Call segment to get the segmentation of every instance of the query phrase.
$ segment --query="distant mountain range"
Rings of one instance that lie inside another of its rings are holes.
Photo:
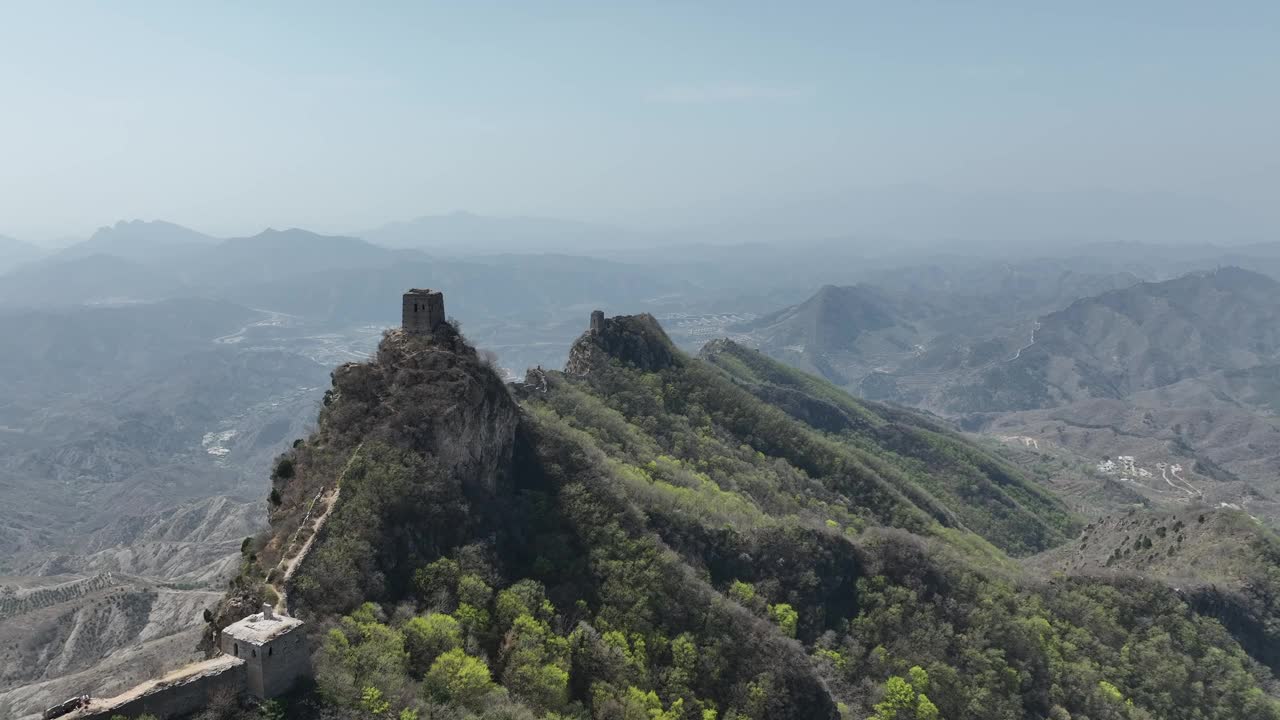
[[[735,336],[792,365],[827,378],[868,398],[912,405],[956,418],[969,430],[982,431],[1046,461],[1084,470],[1058,490],[1086,512],[1130,501],[1158,508],[1196,502],[1247,508],[1256,515],[1280,520],[1280,487],[1274,472],[1280,451],[1280,283],[1266,275],[1235,267],[1202,270],[1155,283],[1117,274],[1062,274],[1059,282],[1008,273],[1002,282],[994,267],[976,274],[921,267],[883,274],[879,286],[824,287],[806,301],[731,328]],[[1128,465],[1113,463],[1103,472],[1106,458],[1131,457]]]
[[[938,385],[941,378],[953,379],[1015,354],[1030,332],[1037,312],[1046,312],[1091,293],[1129,286],[1138,280],[1128,273],[1106,272],[1088,273],[1071,269],[1070,263],[1045,261],[1036,264],[979,266],[975,267],[923,265],[880,271],[875,283],[852,286],[825,286],[805,301],[728,329],[766,352],[871,397],[931,406],[918,389]],[[897,377],[905,380],[902,388],[897,387]]]
[[[872,286],[854,286],[840,287],[827,285],[805,302],[768,315],[733,329],[748,332],[756,331],[766,343],[776,346],[794,347],[803,351],[864,353],[871,349],[865,347],[874,336],[880,343],[887,343],[895,350],[909,350],[926,333],[920,325],[940,316],[938,311],[922,303],[892,297]]]
[[[217,242],[216,238],[176,224],[164,221],[121,220],[114,225],[101,227],[88,239],[53,253],[52,258],[57,260],[102,255],[110,255],[136,261],[151,262],[184,249],[210,246]]]
[[[619,246],[637,238],[638,233],[609,226],[557,219],[533,217],[492,217],[463,212],[442,215],[424,216],[412,220],[390,223],[355,234],[371,242],[391,248],[406,248],[445,253],[480,254],[545,252],[590,253]]]
[[[5,236],[0,235],[0,274],[19,266],[32,261],[44,255],[45,251],[39,247]]]
[[[1239,370],[1280,360],[1280,284],[1266,276],[1234,267],[1188,275],[1162,283],[1146,283],[1080,300],[1041,319],[1031,342],[1014,357],[985,369],[976,381],[951,389],[945,406],[953,412],[998,411],[1051,407],[1086,398],[1119,398],[1220,370]]]

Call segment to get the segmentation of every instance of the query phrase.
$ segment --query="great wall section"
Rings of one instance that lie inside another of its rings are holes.
[[[309,652],[303,621],[289,616],[287,586],[307,557],[339,500],[342,482],[364,447],[359,444],[334,482],[321,489],[312,500],[297,528],[292,532],[279,562],[269,571],[263,582],[276,593],[276,604],[264,604],[261,610],[219,631],[214,656],[144,682],[116,696],[104,698],[77,696],[45,710],[43,720],[109,720],[115,716],[135,717],[146,713],[162,720],[189,715],[207,706],[212,698],[226,695],[259,702],[287,692],[298,679],[311,675]],[[413,334],[430,334],[445,320],[443,296],[438,290],[413,289],[402,295],[402,329]],[[94,578],[45,589],[26,596],[0,599],[0,614],[64,597],[67,593],[84,593],[112,585],[115,580],[109,573]]]

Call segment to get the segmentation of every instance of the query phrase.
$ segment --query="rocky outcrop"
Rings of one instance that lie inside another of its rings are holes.
[[[371,362],[343,364],[333,372],[331,389],[325,393],[318,430],[277,461],[271,493],[270,534],[245,545],[241,570],[227,596],[212,614],[206,645],[216,631],[264,602],[304,615],[338,597],[325,586],[333,572],[333,545],[369,532],[368,544],[385,549],[380,577],[393,587],[408,582],[398,550],[403,549],[416,561],[461,532],[459,517],[470,507],[485,507],[500,495],[510,475],[520,409],[497,371],[446,321],[427,334],[396,329],[386,332]],[[379,472],[391,472],[405,483],[392,490],[384,481],[370,479]],[[416,533],[417,545],[400,536],[390,541],[383,533]],[[372,509],[367,506],[375,495],[396,499]],[[324,502],[323,517],[333,517],[321,525],[311,515]],[[432,512],[448,514],[449,523],[427,521]],[[361,587],[351,592],[374,593],[370,588]],[[378,489],[359,491],[372,482]]]
[[[327,393],[320,431],[313,441],[330,445],[353,445],[362,441],[381,442],[432,454],[454,472],[475,479],[491,492],[510,459],[510,450],[518,417],[518,408],[501,378],[448,323],[439,326],[433,335],[425,336],[397,330],[387,332],[372,363],[348,363],[333,371],[333,388]]]
[[[648,313],[644,314],[604,318],[596,324],[599,328],[590,330],[578,339],[571,348],[565,370],[566,374],[574,376],[587,376],[599,364],[613,361],[645,371],[656,371],[681,364],[680,357],[673,343],[654,317]]]

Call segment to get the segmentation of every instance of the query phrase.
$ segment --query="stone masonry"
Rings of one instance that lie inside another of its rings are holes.
[[[403,294],[402,307],[402,326],[405,331],[411,334],[432,334],[440,324],[445,321],[444,301],[442,291],[427,289],[412,289]]]
[[[49,709],[45,714],[46,720],[106,720],[119,715],[133,717],[146,713],[163,720],[186,716],[205,707],[220,693],[261,701],[287,693],[297,681],[311,675],[310,656],[301,620],[276,613],[265,603],[262,610],[224,628],[219,635],[219,654],[209,659],[186,666],[162,677],[147,681],[117,696],[109,698],[77,698]]]
[[[261,613],[251,615],[223,629],[219,638],[219,646],[223,654],[244,659],[246,663],[247,692],[250,696],[260,700],[277,696],[287,692],[297,680],[310,674],[309,653],[301,628],[303,624],[300,620],[275,613],[269,604],[264,604]]]

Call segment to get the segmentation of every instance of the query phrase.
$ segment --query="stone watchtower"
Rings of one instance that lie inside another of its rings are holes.
[[[590,321],[590,335],[598,335],[604,333],[604,328],[605,316],[603,310],[595,310],[591,312]]]
[[[268,699],[286,693],[298,679],[311,674],[309,652],[302,628],[303,623],[295,618],[276,614],[269,604],[264,604],[261,613],[251,615],[223,629],[219,639],[219,648],[226,655],[240,658],[245,661],[246,689],[249,695],[259,700]]]
[[[443,295],[441,291],[426,289],[411,289],[403,295],[402,314],[402,326],[405,331],[411,334],[431,334],[445,319]]]

